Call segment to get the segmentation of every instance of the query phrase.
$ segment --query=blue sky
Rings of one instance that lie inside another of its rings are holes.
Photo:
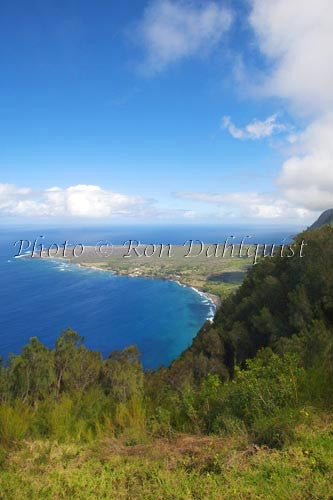
[[[323,35],[332,36],[333,6],[325,0],[317,1],[318,15],[297,0],[292,7],[286,0],[190,1],[166,0],[138,1],[54,2],[45,1],[19,1],[3,4],[0,25],[1,108],[0,123],[0,217],[5,221],[72,219],[76,221],[95,220],[185,221],[250,221],[282,223],[311,220],[320,211],[333,205],[333,179],[329,169],[332,150],[326,139],[332,127],[332,92],[327,84],[327,65],[332,66],[332,49],[316,54]],[[313,42],[309,51],[318,67],[311,68],[305,57],[309,37]],[[301,30],[295,22],[297,13],[300,17]]]

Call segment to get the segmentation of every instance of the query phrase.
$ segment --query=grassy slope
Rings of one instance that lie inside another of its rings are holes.
[[[245,436],[224,438],[191,436],[183,435],[171,441],[159,440],[128,447],[116,440],[106,440],[92,445],[59,444],[41,441],[27,442],[18,450],[11,452],[8,457],[3,456],[0,468],[0,498],[6,500],[19,498],[26,499],[143,499],[147,500],[190,499],[277,499],[330,499],[333,476],[333,434],[330,419],[326,417],[310,427],[299,427],[296,443],[280,451],[250,446]]]

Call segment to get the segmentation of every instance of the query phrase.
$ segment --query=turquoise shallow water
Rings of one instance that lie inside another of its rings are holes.
[[[70,234],[74,243],[80,241],[86,244],[95,244],[101,239],[119,243],[134,237],[146,241],[179,243],[189,238],[206,238],[207,243],[217,241],[219,230],[201,228],[201,235],[191,229],[161,229],[141,228],[139,236],[137,227],[128,232],[118,228],[108,232],[102,229],[73,231],[57,230],[4,230],[0,233],[0,354],[6,358],[11,352],[18,353],[31,336],[36,336],[47,345],[51,347],[62,330],[69,326],[85,337],[87,347],[101,351],[105,357],[114,349],[120,349],[135,343],[142,353],[142,361],[145,368],[155,368],[162,364],[167,365],[187,347],[204,322],[213,312],[212,303],[192,289],[168,281],[140,278],[120,277],[108,272],[81,268],[65,262],[15,258],[14,242],[19,239],[33,239],[40,234],[46,235],[44,241],[61,243]]]

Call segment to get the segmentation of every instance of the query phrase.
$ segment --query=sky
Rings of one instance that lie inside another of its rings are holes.
[[[0,23],[0,222],[13,224],[43,220],[50,223],[75,222],[215,223],[309,224],[324,210],[333,206],[333,0],[154,0],[146,1],[82,0],[32,1],[16,0],[2,4]]]

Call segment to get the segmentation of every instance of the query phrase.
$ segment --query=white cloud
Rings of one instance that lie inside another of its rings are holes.
[[[311,212],[286,200],[282,197],[277,195],[265,193],[249,192],[219,193],[203,192],[181,192],[176,194],[176,196],[183,199],[215,205],[217,209],[215,216],[226,216],[245,219],[250,218],[260,220],[281,220],[305,218],[311,219]]]
[[[301,134],[291,134],[287,139],[290,144],[290,157],[284,162],[278,181],[280,188],[289,202],[307,209],[319,211],[333,206],[333,34],[333,0],[250,0],[252,7],[250,22],[255,32],[259,48],[270,64],[270,68],[261,86],[262,93],[267,96],[275,96],[287,100],[291,105],[291,111],[304,116],[308,115],[312,121]]]
[[[277,122],[277,115],[275,114],[262,121],[255,119],[243,128],[236,127],[229,116],[224,116],[222,122],[222,128],[228,130],[231,135],[236,139],[240,139],[244,140],[247,139],[256,140],[271,137],[273,134],[282,132],[287,130],[286,125]]]
[[[289,99],[295,104],[314,111],[323,110],[328,106],[333,107],[333,4],[332,0],[250,0],[252,7],[250,22],[255,31],[261,52],[273,63],[273,68],[264,83],[264,90],[267,94]]]
[[[141,218],[145,219],[154,218],[169,219],[192,218],[198,215],[192,210],[176,208],[165,208],[158,206],[155,200],[146,199],[140,196],[130,196],[112,191],[95,185],[85,185],[81,184],[65,188],[53,187],[38,191],[27,187],[19,187],[9,184],[0,184],[0,216],[47,218],[53,218],[99,219],[111,217],[122,218]]]
[[[216,2],[211,1],[197,6],[192,1],[153,0],[145,10],[143,18],[136,32],[145,53],[143,68],[146,73],[153,74],[160,72],[172,63],[188,57],[201,55],[215,47],[220,41],[225,32],[229,29],[232,21],[232,15],[230,11]]]
[[[313,210],[324,210],[333,206],[333,114],[323,117],[313,122],[301,135],[297,141],[297,147],[301,153],[289,158],[283,165],[281,174],[279,178],[279,184],[284,191],[288,199]]]
[[[139,197],[132,197],[113,192],[94,185],[76,185],[66,189],[56,188],[48,189],[44,192],[48,205],[53,206],[55,211],[62,211],[63,206],[71,216],[78,217],[107,217],[115,214],[120,215],[130,215],[133,209],[145,203],[143,199]]]
[[[64,217],[73,217],[96,218],[118,216],[133,216],[148,215],[153,209],[151,203],[141,197],[124,195],[93,185],[77,185],[66,188],[53,187],[40,191],[35,191],[29,188],[21,188],[14,185],[4,184],[0,184],[0,215],[13,216],[51,217],[55,216]]]
[[[252,192],[242,193],[238,192],[232,193],[181,192],[176,194],[178,198],[214,206],[214,214],[186,208],[182,209],[176,208],[166,209],[156,206],[155,202],[143,198],[139,196],[130,196],[118,193],[93,185],[77,185],[66,188],[52,187],[39,191],[26,187],[19,187],[7,184],[0,184],[0,216],[47,218],[85,218],[96,219],[116,217],[155,218],[185,220],[201,218],[218,219],[227,215],[231,217],[256,219],[279,220],[308,216],[311,212],[297,207],[293,204],[275,195]]]

